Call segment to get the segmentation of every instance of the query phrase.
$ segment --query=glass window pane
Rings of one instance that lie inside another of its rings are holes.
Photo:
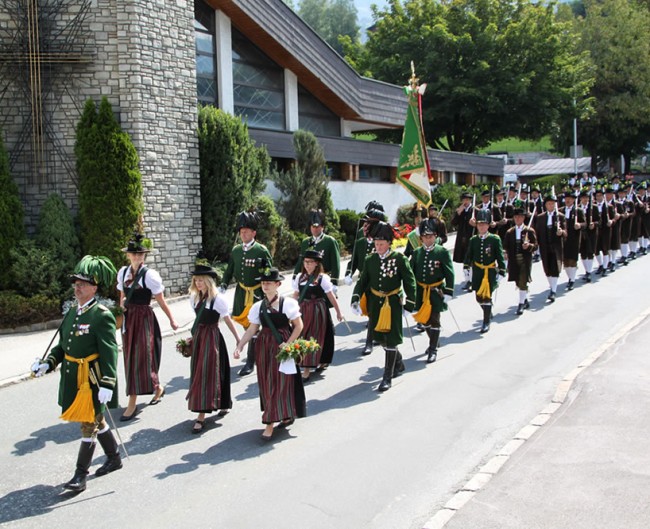
[[[214,54],[213,36],[209,34],[200,32],[195,32],[196,46],[196,51],[210,54]]]
[[[196,58],[196,67],[197,75],[210,75],[214,74],[214,60],[213,56],[198,55]]]
[[[240,116],[248,125],[249,127],[279,130],[284,129],[284,113],[267,111],[262,109],[255,109],[235,106],[235,114]]]
[[[233,80],[235,84],[244,84],[269,88],[279,90],[283,90],[283,72],[277,70],[276,72],[258,67],[253,65],[241,62],[233,62]]]
[[[265,90],[246,86],[236,85],[234,88],[234,101],[236,105],[245,106],[262,107],[271,110],[283,110],[284,104],[284,97],[282,93]]]
[[[197,77],[197,93],[199,98],[204,99],[208,99],[212,101],[216,101],[216,84],[214,79],[201,77]]]

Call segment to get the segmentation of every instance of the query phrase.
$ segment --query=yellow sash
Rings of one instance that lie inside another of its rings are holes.
[[[378,332],[389,332],[391,329],[391,309],[389,299],[390,296],[397,294],[401,291],[401,287],[398,288],[389,292],[378,291],[373,288],[370,289],[374,295],[384,299],[375,328],[374,330]]]
[[[474,263],[475,266],[483,270],[484,274],[479,288],[476,293],[477,296],[487,299],[491,299],[491,292],[489,280],[489,270],[497,267],[496,261],[495,261],[488,265],[483,265],[479,263],[475,262]]]
[[[241,283],[238,283],[241,288],[245,290],[245,300],[244,302],[245,306],[243,310],[239,315],[235,316],[233,314],[232,318],[234,321],[240,324],[245,328],[249,327],[250,323],[248,319],[248,315],[252,306],[254,302],[254,291],[261,288],[261,283],[251,287],[246,286]]]
[[[66,354],[64,358],[70,362],[78,363],[77,378],[77,394],[71,406],[59,417],[64,420],[75,422],[85,422],[92,423],[95,419],[95,412],[90,385],[89,376],[90,363],[100,357],[97,352],[85,358],[77,359]]]
[[[362,313],[363,316],[368,316],[367,307],[367,298],[365,293],[361,296],[360,303],[360,309]]]
[[[419,323],[424,324],[428,323],[431,315],[432,305],[431,307],[430,297],[431,289],[440,286],[445,281],[440,279],[440,281],[429,284],[418,282],[416,283],[423,288],[422,300],[422,304],[418,312],[413,315],[414,320]]]

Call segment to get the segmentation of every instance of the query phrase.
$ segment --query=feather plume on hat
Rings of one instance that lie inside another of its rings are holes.
[[[99,256],[85,255],[77,264],[71,277],[72,280],[79,279],[98,286],[103,286],[107,287],[112,285],[115,281],[117,271],[111,260],[104,256]]]

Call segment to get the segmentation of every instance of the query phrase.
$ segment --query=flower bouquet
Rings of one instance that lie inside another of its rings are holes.
[[[320,345],[313,337],[309,339],[298,339],[293,342],[285,344],[281,346],[276,356],[276,357],[280,363],[279,370],[285,374],[297,374],[296,363],[299,362],[304,355],[315,353],[320,349]]]
[[[190,337],[186,339],[182,338],[176,342],[176,349],[182,356],[186,357],[190,357],[192,353],[192,338]]]

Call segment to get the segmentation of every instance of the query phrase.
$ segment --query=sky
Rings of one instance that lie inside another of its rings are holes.
[[[381,8],[386,6],[387,4],[386,0],[354,0],[354,4],[357,10],[358,14],[358,22],[361,29],[362,34],[365,33],[365,29],[371,25],[373,21],[370,6],[374,4]]]

